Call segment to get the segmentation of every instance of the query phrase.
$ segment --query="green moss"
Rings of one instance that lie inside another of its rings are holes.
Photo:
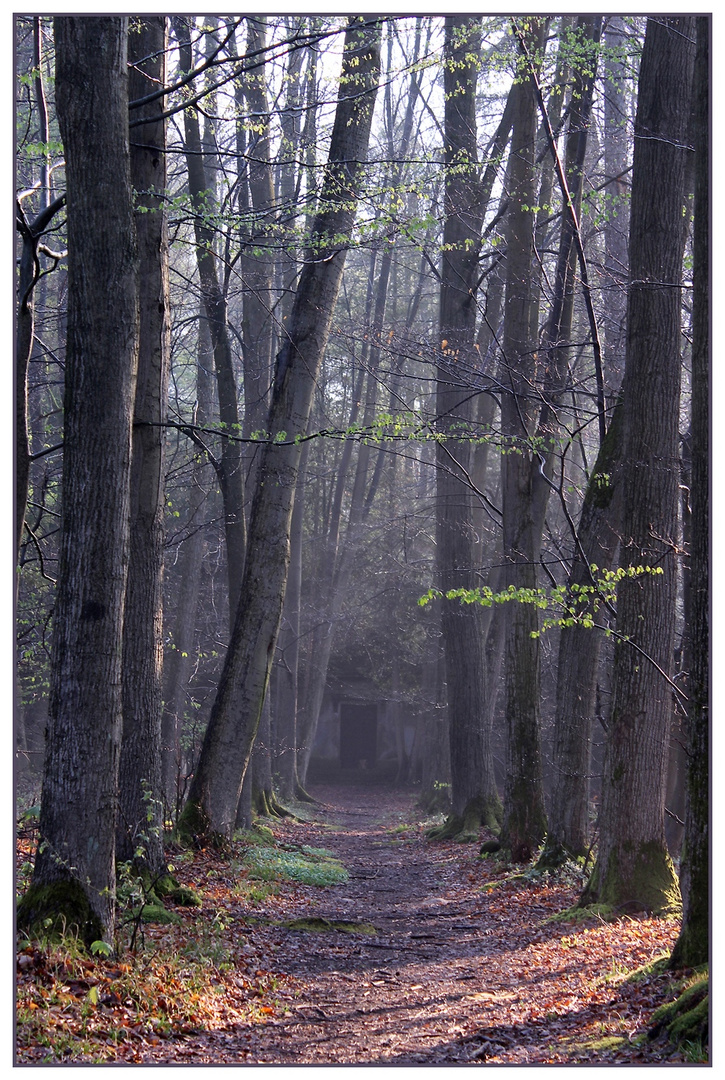
[[[650,1039],[665,1034],[669,1041],[680,1047],[699,1047],[706,1060],[707,1055],[703,1048],[707,1048],[709,1033],[709,976],[706,972],[697,976],[683,991],[676,1000],[663,1006],[654,1013],[650,1030]]]
[[[97,914],[93,911],[86,893],[75,879],[66,879],[43,885],[31,885],[17,906],[17,927],[30,937],[39,937],[59,939],[68,934],[76,934],[88,948],[94,941],[105,940],[106,930]]]
[[[244,860],[250,878],[265,881],[294,881],[304,884],[324,886],[339,884],[348,880],[349,875],[341,863],[327,852],[322,855],[313,853],[313,849],[291,851],[285,849],[254,846],[247,851]]]
[[[193,889],[180,885],[174,877],[169,874],[160,879],[156,884],[155,889],[157,896],[169,899],[171,902],[179,906],[194,907],[202,907],[202,901],[199,895]]]
[[[182,847],[192,847],[207,846],[226,853],[229,848],[229,838],[223,834],[216,832],[210,828],[211,823],[204,809],[197,803],[187,801],[177,822],[175,830],[175,838]]]
[[[181,924],[182,920],[177,914],[167,909],[162,905],[150,903],[131,911],[132,920],[137,920],[140,916],[140,921],[145,923],[166,924]]]
[[[652,841],[642,845],[636,853],[626,852],[620,862],[615,851],[610,853],[604,872],[598,859],[589,882],[579,902],[580,907],[589,907],[593,904],[603,904],[620,913],[638,911],[644,911],[654,915],[679,915],[681,911],[681,898],[678,880],[674,865],[666,849],[658,842]]]

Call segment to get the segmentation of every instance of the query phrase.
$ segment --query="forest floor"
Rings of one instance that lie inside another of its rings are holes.
[[[413,792],[394,792],[379,786],[324,784],[311,789],[320,803],[303,811],[306,821],[287,818],[269,822],[279,854],[305,853],[322,868],[345,866],[336,884],[308,884],[250,870],[243,843],[225,859],[208,851],[169,854],[178,878],[201,895],[203,907],[173,909],[181,921],[172,925],[142,924],[134,949],[106,958],[39,942],[21,943],[18,960],[16,1064],[85,1063],[297,1065],[393,1065],[560,1064],[637,1065],[697,1063],[704,1059],[696,1047],[684,1051],[645,1036],[655,1008],[677,997],[683,982],[654,962],[668,954],[677,935],[677,921],[627,916],[614,921],[554,919],[576,902],[582,886],[574,871],[554,877],[479,856],[477,845],[427,840]]]

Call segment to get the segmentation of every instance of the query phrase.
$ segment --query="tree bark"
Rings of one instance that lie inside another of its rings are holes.
[[[164,534],[164,436],[170,363],[170,329],[167,225],[164,202],[166,189],[166,122],[160,118],[164,99],[143,108],[147,122],[136,128],[131,153],[131,177],[137,200],[136,224],[139,250],[139,295],[140,337],[132,448],[130,553],[124,617],[123,660],[123,736],[119,772],[119,810],[116,857],[118,861],[135,861],[155,878],[164,871],[161,739],[163,643],[162,585]],[[165,84],[166,19],[162,16],[133,21],[129,29],[129,96],[134,100]]]
[[[191,831],[225,840],[233,830],[241,787],[259,721],[276,642],[288,570],[290,520],[302,446],[298,438],[306,436],[314,386],[328,336],[354,221],[360,177],[366,157],[379,70],[380,28],[374,24],[367,28],[360,17],[350,17],[346,35],[339,98],[319,209],[310,239],[310,247],[290,318],[289,334],[278,355],[269,425],[273,438],[263,446],[250,522],[248,551],[237,617],[182,824]]]
[[[664,810],[671,715],[676,570],[681,342],[680,316],[686,157],[693,70],[695,25],[693,19],[656,17],[648,19],[640,70],[634,153],[630,240],[630,273],[627,324],[627,353],[623,390],[624,418],[623,520],[620,568],[644,566],[659,572],[621,580],[617,601],[617,644],[614,663],[611,718],[606,742],[597,862],[580,903],[598,902],[622,909],[663,911],[679,902],[679,889],[664,837]]]
[[[437,512],[437,574],[442,591],[475,587],[477,580],[473,567],[473,497],[470,487],[470,430],[475,411],[470,372],[475,366],[476,297],[479,253],[484,210],[476,146],[476,62],[472,59],[480,45],[480,21],[463,16],[448,16],[445,23],[444,92],[445,211],[439,317],[439,357],[436,376],[436,410],[439,431],[446,437],[437,444],[436,466]],[[481,823],[496,825],[500,809],[494,778],[490,734],[483,725],[486,695],[484,647],[479,606],[444,600],[441,622],[446,666],[451,772],[451,819],[444,827],[445,836],[453,831],[476,836]]]
[[[122,718],[121,679],[122,631],[128,555],[131,433],[138,345],[137,259],[129,158],[127,76],[127,18],[56,17],[56,106],[66,156],[69,262],[68,334],[66,350],[62,528],[54,627],[47,743],[40,817],[40,842],[32,884],[18,912],[21,925],[32,925],[47,916],[78,928],[84,941],[112,940],[115,881],[114,853]]]
[[[709,961],[709,921],[710,869],[709,865],[710,811],[709,683],[710,609],[710,477],[709,473],[710,381],[710,165],[709,142],[710,120],[710,19],[704,17],[696,18],[697,46],[694,100],[695,172],[692,378],[691,435],[692,458],[690,500],[692,519],[692,539],[690,551],[691,599],[687,618],[691,667],[687,682],[688,704],[688,755],[685,836],[680,883],[683,902],[683,923],[671,957],[671,967],[696,967]]]
[[[529,438],[535,429],[530,389],[536,382],[536,346],[531,334],[531,308],[535,302],[532,271],[535,188],[535,150],[537,101],[532,77],[524,70],[517,88],[509,167],[510,205],[507,227],[507,257],[502,374],[502,430],[506,445],[502,465],[504,563],[507,585],[535,589],[540,538],[537,534],[533,486],[535,452]],[[502,843],[516,862],[529,860],[546,832],[541,762],[539,668],[538,617],[534,605],[514,602],[508,605],[505,660],[507,767]],[[536,55],[543,44],[544,20],[532,20],[525,37],[529,55]]]

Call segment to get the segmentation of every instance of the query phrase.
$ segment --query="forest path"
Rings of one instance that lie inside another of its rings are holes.
[[[641,1063],[662,1059],[662,1049],[640,1049],[630,1040],[651,1013],[652,985],[643,1008],[642,989],[627,988],[619,1001],[610,974],[649,962],[674,937],[675,929],[654,920],[588,928],[545,921],[574,903],[581,887],[578,882],[511,882],[512,868],[479,859],[476,845],[428,841],[416,822],[415,796],[378,787],[317,785],[312,792],[320,801],[320,821],[275,823],[276,840],[327,848],[343,862],[350,876],[344,884],[323,888],[301,888],[255,908],[258,921],[251,937],[270,971],[280,973],[276,1014],[265,1023],[235,1023],[230,1030],[207,1032],[204,1050],[215,1062],[290,1065],[426,1065],[501,1063]],[[373,924],[376,934],[289,929],[280,922],[301,918]],[[606,1032],[619,1044],[593,1050],[592,1039]]]
[[[266,1050],[257,1030],[255,1060],[272,1063],[403,1063],[430,1059],[431,1048],[461,1034],[462,1003],[481,974],[481,961],[487,950],[480,909],[470,891],[456,876],[462,850],[451,845],[430,845],[402,828],[412,817],[412,796],[369,787],[354,786],[314,789],[326,809],[326,825],[311,838],[312,844],[333,851],[351,875],[346,884],[315,891],[314,898],[290,916],[372,924],[377,932],[373,937],[362,933],[285,931],[279,935],[273,965],[303,983],[303,998],[290,1001],[292,1015],[267,1027],[274,1044]]]

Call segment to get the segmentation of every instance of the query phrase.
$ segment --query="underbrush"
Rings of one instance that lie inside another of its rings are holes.
[[[184,1040],[203,1041],[210,1033],[237,1026],[264,1023],[281,1013],[276,989],[284,977],[266,970],[266,950],[249,910],[276,898],[282,889],[336,885],[349,879],[345,868],[328,849],[279,842],[270,828],[262,826],[238,836],[227,858],[208,851],[173,851],[173,869],[186,888],[199,896],[202,907],[181,907],[169,896],[154,917],[155,905],[144,904],[143,914],[124,899],[127,883],[119,881],[119,907],[113,954],[107,948],[92,955],[73,934],[20,939],[17,954],[17,1064],[90,1064],[158,1062],[167,1053],[175,1056]],[[32,872],[34,838],[25,831],[18,843],[18,891],[22,895]]]

